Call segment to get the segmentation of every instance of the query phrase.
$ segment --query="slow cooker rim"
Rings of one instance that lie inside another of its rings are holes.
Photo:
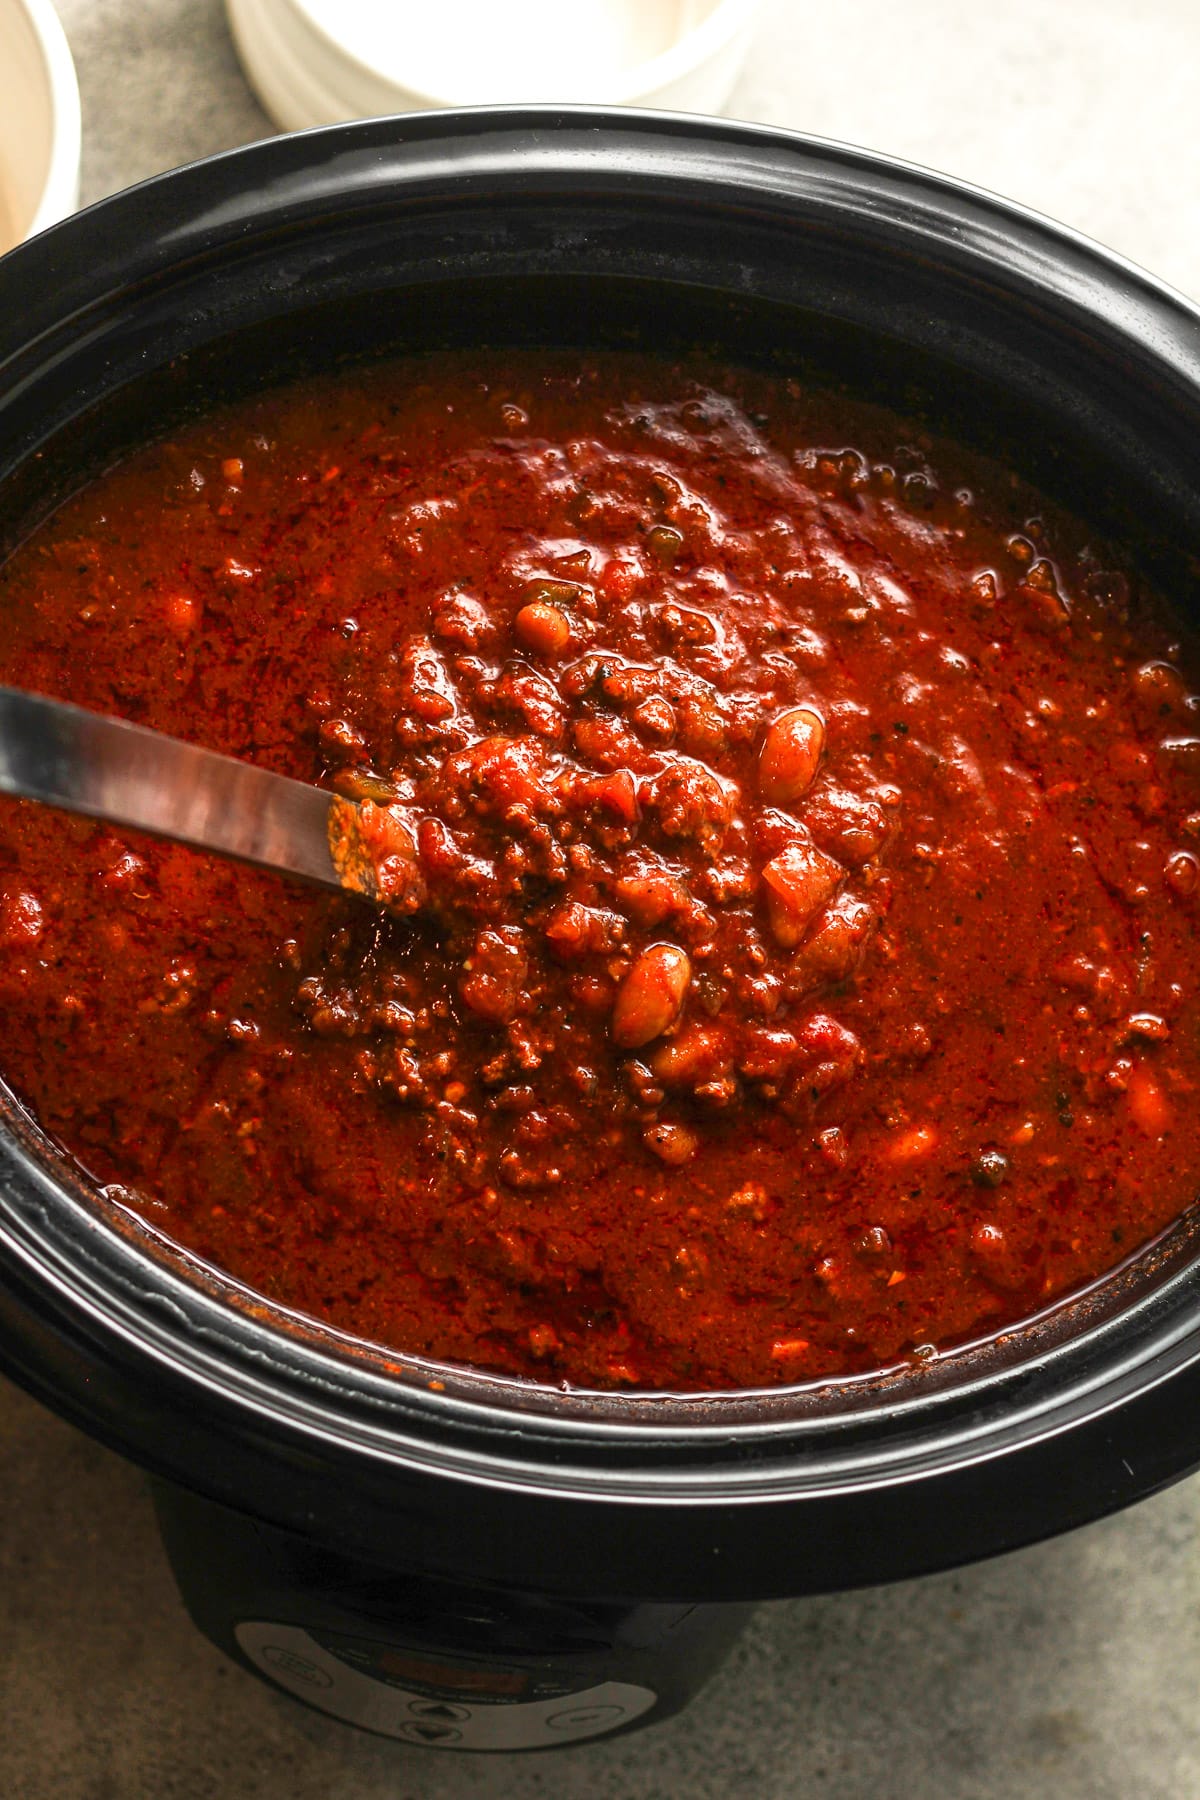
[[[407,1357],[419,1381],[403,1382],[233,1311],[201,1285],[160,1267],[154,1293],[144,1287],[147,1260],[94,1214],[76,1216],[109,1266],[100,1280],[86,1263],[20,1231],[8,1194],[13,1161],[26,1158],[0,1123],[0,1253],[42,1310],[104,1345],[106,1354],[192,1397],[214,1416],[244,1416],[263,1437],[289,1437],[333,1452],[513,1489],[637,1501],[732,1503],[875,1489],[979,1464],[1098,1420],[1128,1400],[1200,1365],[1200,1289],[1195,1261],[1091,1330],[1072,1334],[1041,1357],[936,1393],[922,1392],[916,1371],[897,1402],[872,1405],[860,1415],[676,1422],[665,1416],[673,1406],[698,1413],[792,1400],[797,1390],[751,1390],[725,1395],[631,1394],[611,1417],[588,1417],[587,1407],[615,1396],[575,1389],[567,1416],[506,1405],[503,1397],[544,1399],[546,1388]],[[1047,1377],[1051,1388],[992,1418],[986,1402]],[[0,1363],[36,1392],[37,1374],[11,1355],[0,1327]],[[888,1434],[916,1419],[917,1443],[888,1445]],[[646,1451],[682,1450],[678,1465],[644,1460]],[[45,1192],[57,1186],[47,1170],[26,1171]],[[434,1442],[420,1430],[432,1420],[447,1429]],[[447,1377],[443,1392],[424,1385],[430,1375]],[[940,1412],[940,1430],[922,1433],[927,1418]],[[748,1449],[760,1452],[753,1470],[740,1465]],[[640,1405],[655,1416],[622,1418]],[[856,1426],[869,1438],[864,1451],[855,1437]],[[353,1412],[329,1400],[358,1402]]]
[[[673,148],[716,140],[730,148],[786,149],[863,173],[875,173],[883,183],[896,176],[909,186],[966,201],[989,222],[1002,219],[1036,237],[1053,239],[1111,274],[1118,274],[1149,295],[1200,325],[1200,304],[1153,272],[1086,233],[1007,195],[919,162],[851,142],[780,125],[682,112],[580,105],[495,105],[384,115],[266,136],[159,172],[91,202],[0,257],[0,270],[10,258],[28,261],[41,250],[50,256],[67,235],[94,228],[98,246],[126,256],[130,246],[120,247],[111,223],[128,209],[135,214],[151,198],[178,186],[182,178],[219,182],[252,160],[283,161],[295,147],[369,147],[381,137],[380,149],[400,153],[464,133],[484,136],[494,127],[504,126],[507,133],[591,133],[591,142],[577,146],[575,151],[604,150],[615,140],[666,139]],[[191,219],[190,230],[202,239],[204,225],[230,221],[226,201],[210,221]],[[153,252],[162,240],[142,232],[133,218],[135,244]],[[245,183],[246,198],[262,199],[262,185]],[[614,173],[632,175],[633,165]],[[65,267],[80,266],[68,257]]]
[[[725,152],[725,167],[736,169],[736,151],[755,148],[819,165],[809,198],[832,171],[847,171],[869,200],[867,216],[879,218],[891,185],[903,185],[908,202],[928,196],[935,202],[922,216],[910,209],[903,223],[907,233],[1034,282],[1043,298],[1052,294],[1093,312],[1095,320],[1136,339],[1131,313],[1141,303],[1143,339],[1155,338],[1158,362],[1169,367],[1173,325],[1194,336],[1200,328],[1200,305],[1143,267],[1083,233],[1019,202],[904,158],[783,127],[639,109],[584,107],[491,106],[385,116],[263,138],[163,172],[102,198],[0,257],[0,380],[14,352],[24,352],[42,335],[41,316],[51,329],[73,326],[112,295],[167,276],[161,252],[173,250],[179,268],[221,245],[227,253],[246,222],[276,201],[276,229],[288,223],[291,202],[310,211],[330,180],[321,169],[362,151],[392,157],[390,176],[415,187],[422,174],[431,185],[473,182],[500,169],[537,198],[554,179],[572,178],[612,147],[610,179],[632,191],[639,177],[698,179],[699,171],[685,167],[687,155],[709,146]],[[465,166],[460,143],[456,169],[433,158],[429,171],[418,168],[418,153],[457,135],[486,139],[495,129],[503,139],[527,133],[527,140]],[[214,205],[155,230],[144,209],[195,184],[214,188]],[[239,183],[244,212],[235,213],[230,179],[260,162],[298,189],[288,205],[270,193],[269,179]],[[366,206],[386,177],[357,179]],[[308,157],[289,169],[291,158],[310,149],[330,151],[320,168]],[[637,161],[638,143],[664,166],[646,170]],[[1188,379],[1200,378],[1200,350],[1194,349]],[[557,170],[549,150],[567,144]],[[1039,254],[1048,243],[1060,252],[1057,261]],[[7,305],[9,281],[21,306]],[[781,162],[773,172],[798,174]]]

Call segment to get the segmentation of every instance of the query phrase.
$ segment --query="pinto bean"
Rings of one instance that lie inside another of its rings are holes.
[[[694,1131],[682,1123],[659,1121],[647,1127],[643,1135],[644,1144],[662,1161],[676,1167],[689,1160],[698,1147],[699,1139]]]
[[[570,620],[555,606],[543,600],[534,600],[522,607],[517,614],[514,623],[515,634],[524,647],[535,654],[546,656],[557,656],[567,649],[571,640]]]
[[[825,725],[820,715],[812,707],[802,706],[786,710],[774,719],[768,728],[759,758],[758,777],[760,792],[768,804],[787,806],[802,797],[814,780],[825,743]]]
[[[618,991],[612,1019],[612,1035],[616,1043],[625,1048],[637,1048],[660,1036],[673,1025],[681,1013],[692,975],[691,961],[684,951],[672,944],[656,943],[643,950],[633,964]]]

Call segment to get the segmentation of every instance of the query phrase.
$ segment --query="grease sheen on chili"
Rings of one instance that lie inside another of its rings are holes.
[[[1024,1318],[1115,1265],[1190,1206],[1198,1181],[1200,720],[1169,619],[1079,530],[1009,478],[880,410],[762,374],[623,354],[446,354],[318,380],[229,409],[133,456],[62,508],[0,573],[0,678],[132,719],[338,790],[355,852],[380,870],[389,911],[12,802],[0,814],[0,971],[4,1074],[38,1118],[123,1208],[273,1300],[394,1348],[556,1382],[652,1388],[740,1387],[847,1375],[944,1348]]]

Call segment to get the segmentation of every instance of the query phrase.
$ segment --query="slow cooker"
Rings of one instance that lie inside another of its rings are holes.
[[[8,1094],[0,1118],[0,1362],[35,1395],[151,1472],[167,1550],[194,1620],[228,1655],[327,1712],[402,1740],[453,1749],[545,1748],[656,1721],[682,1705],[717,1663],[751,1602],[913,1575],[1016,1547],[1134,1501],[1200,1465],[1200,1239],[1191,1216],[1093,1288],[1019,1328],[902,1371],[825,1386],[692,1396],[568,1392],[431,1363],[349,1339],[273,1307],[133,1225],[104,1201]],[[1071,233],[991,196],[878,156],[781,132],[677,116],[573,110],[490,109],[379,120],[277,139],[163,176],[57,226],[0,262],[0,546],[10,546],[91,470],[218,400],[311,369],[404,348],[486,343],[716,348],[727,358],[804,371],[891,405],[1011,464],[1134,555],[1183,608],[1197,603],[1200,314],[1146,275]]]

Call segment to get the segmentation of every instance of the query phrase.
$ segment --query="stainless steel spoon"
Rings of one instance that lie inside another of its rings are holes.
[[[333,888],[343,887],[330,850],[330,809],[337,797],[324,790],[112,717],[6,687],[0,687],[0,793],[30,798],[290,874]]]

